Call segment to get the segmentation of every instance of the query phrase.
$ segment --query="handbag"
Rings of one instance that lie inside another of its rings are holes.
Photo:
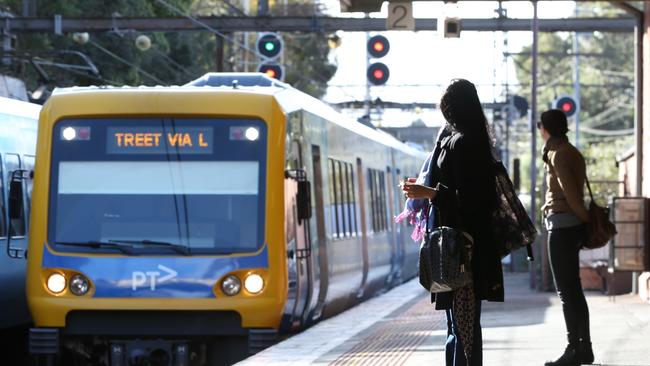
[[[582,247],[584,249],[595,249],[603,247],[617,234],[616,226],[609,220],[609,208],[600,206],[594,200],[588,179],[585,177],[591,201],[589,205],[588,214],[589,212],[589,221],[586,225],[586,237]]]
[[[429,215],[427,215],[425,235],[421,243],[419,255],[419,282],[426,290],[432,293],[447,292],[472,284],[471,259],[471,250],[472,242],[468,234],[460,230],[445,226],[438,226],[429,231]],[[429,211],[438,210],[432,204]]]
[[[506,256],[513,251],[526,246],[529,261],[534,260],[531,245],[534,241],[538,233],[536,228],[519,198],[512,182],[505,167],[501,161],[495,160],[493,164],[495,178],[496,198],[496,206],[492,216],[492,222],[497,250],[502,258]]]

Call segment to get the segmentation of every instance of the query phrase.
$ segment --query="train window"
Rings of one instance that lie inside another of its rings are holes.
[[[341,231],[340,236],[350,236],[349,218],[349,214],[346,209],[348,202],[346,193],[347,191],[345,183],[345,175],[346,163],[340,162],[342,161],[337,161],[337,167],[338,193],[340,205],[337,209],[338,209],[340,213],[341,223]]]
[[[23,204],[19,217],[15,219],[10,219],[9,226],[9,232],[12,237],[17,237],[24,236],[26,232],[25,213],[24,206]],[[13,172],[21,169],[21,160],[19,155],[11,153],[7,153],[5,156],[6,177],[7,187],[9,187],[9,183]]]
[[[333,159],[329,159],[329,171],[328,180],[330,204],[331,217],[332,221],[332,231],[334,237],[338,237],[340,232],[339,223],[339,216],[337,208],[338,206],[338,202],[336,193],[337,189],[336,184],[337,180],[336,179],[335,169],[336,163]]]
[[[35,157],[32,155],[23,155],[22,157],[23,167],[28,173],[24,175],[25,177],[24,183],[25,181],[26,192],[25,192],[27,200],[27,207],[31,207],[31,201],[33,186],[33,180],[29,173],[33,171],[34,167]]]
[[[340,238],[355,236],[357,235],[356,214],[356,196],[354,190],[352,171],[352,164],[334,159],[329,159],[329,179],[330,205],[333,237]]]
[[[350,233],[352,236],[356,236],[358,231],[357,227],[356,210],[356,204],[354,188],[354,177],[353,168],[352,164],[346,163],[346,184],[347,200],[348,204],[347,206],[348,214],[350,229]]]
[[[387,230],[387,218],[386,196],[385,173],[379,170],[368,168],[368,185],[370,193],[371,208],[372,214],[372,227],[374,232],[381,232]]]
[[[3,188],[5,179],[3,164],[3,158],[0,153],[0,238],[6,237],[5,209],[4,190]]]
[[[109,252],[114,250],[82,246],[91,241],[135,242],[134,249],[138,254],[176,254],[179,249],[191,254],[224,254],[256,252],[265,244],[265,224],[276,219],[265,217],[266,197],[267,128],[263,121],[254,119],[180,118],[149,118],[76,119],[61,120],[54,126],[51,163],[48,240],[57,250],[72,252]],[[151,242],[162,242],[178,246],[155,245]]]

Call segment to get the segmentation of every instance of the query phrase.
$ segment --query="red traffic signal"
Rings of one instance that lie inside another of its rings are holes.
[[[368,40],[367,47],[368,52],[371,57],[375,58],[379,58],[383,57],[387,54],[390,49],[390,45],[386,37],[379,35],[375,35]]]
[[[384,64],[380,62],[372,63],[368,68],[367,73],[367,78],[370,83],[374,85],[382,85],[386,83],[390,75],[388,67]]]
[[[572,97],[564,96],[557,99],[554,104],[554,108],[562,111],[567,117],[572,117],[577,111],[578,107],[576,101]]]
[[[272,78],[274,78],[278,80],[283,80],[283,69],[280,65],[272,63],[262,63],[258,68],[258,72],[259,72],[263,73]]]

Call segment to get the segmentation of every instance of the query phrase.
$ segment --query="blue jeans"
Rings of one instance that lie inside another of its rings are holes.
[[[447,319],[448,335],[445,347],[446,355],[446,366],[478,366],[482,365],[482,335],[480,322],[481,306],[481,301],[477,299],[475,309],[475,319],[473,331],[473,339],[472,358],[471,365],[468,365],[458,333],[457,325],[454,319],[454,312],[451,308],[446,310]]]

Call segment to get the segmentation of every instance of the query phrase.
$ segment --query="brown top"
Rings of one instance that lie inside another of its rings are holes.
[[[584,204],[584,187],[586,172],[585,160],[581,153],[569,142],[567,136],[561,137],[552,137],[548,139],[544,147],[544,158],[547,175],[547,191],[545,197],[545,203],[542,207],[542,213],[547,214],[554,212],[563,212],[572,213],[578,217],[582,222],[589,222],[589,216]]]

